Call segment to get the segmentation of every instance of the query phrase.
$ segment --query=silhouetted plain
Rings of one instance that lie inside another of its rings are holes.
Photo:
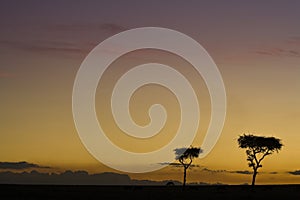
[[[51,200],[67,199],[78,200],[88,200],[95,199],[99,200],[104,199],[115,199],[146,200],[157,200],[162,199],[166,200],[199,199],[222,200],[228,199],[233,200],[265,200],[270,199],[274,200],[279,199],[300,199],[300,185],[258,185],[254,188],[248,185],[226,185],[204,186],[194,186],[186,185],[185,190],[181,190],[182,186],[178,185],[172,186],[136,186],[123,185],[107,186],[83,185],[0,185],[1,199],[20,200]]]

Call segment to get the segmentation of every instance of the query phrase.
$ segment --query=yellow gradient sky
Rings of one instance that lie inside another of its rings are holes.
[[[126,3],[122,1],[108,1],[72,3],[68,1],[40,2],[18,2],[2,1],[0,7],[0,162],[12,162],[25,161],[53,167],[47,171],[86,170],[92,173],[109,171],[118,172],[102,164],[90,155],[81,142],[75,128],[72,113],[72,90],[76,73],[85,57],[98,43],[119,32],[132,28],[150,26],[170,28],[185,33],[202,44],[217,64],[224,81],[227,95],[227,116],[221,136],[211,153],[204,158],[195,160],[195,164],[201,165],[190,170],[188,176],[189,182],[231,183],[236,184],[249,183],[252,176],[237,172],[251,170],[247,165],[245,151],[238,148],[237,139],[240,134],[250,133],[281,138],[284,145],[280,153],[269,156],[263,162],[263,167],[257,179],[257,183],[300,183],[300,177],[289,173],[300,169],[300,136],[300,49],[299,2],[287,1],[268,3],[256,2],[240,4],[238,0],[225,4],[207,1],[190,1],[186,3],[182,1],[148,2],[130,1]],[[193,144],[200,147],[207,129],[210,117],[210,104],[209,95],[203,80],[187,62],[170,53],[152,50],[134,51],[123,56],[111,65],[101,80],[96,95],[96,106],[98,119],[113,143],[129,151],[144,152],[155,150],[166,144],[175,135],[180,117],[178,103],[174,95],[164,87],[153,85],[148,85],[136,91],[130,102],[130,110],[133,118],[139,125],[146,125],[149,121],[147,110],[152,104],[157,103],[164,105],[168,113],[168,119],[166,125],[159,134],[148,140],[139,140],[131,138],[120,131],[113,120],[110,108],[110,94],[114,83],[127,70],[137,65],[152,61],[168,64],[187,77],[196,91],[200,103],[201,115],[200,127]],[[132,178],[157,180],[182,178],[182,169],[169,166],[158,171],[140,174],[129,174]]]

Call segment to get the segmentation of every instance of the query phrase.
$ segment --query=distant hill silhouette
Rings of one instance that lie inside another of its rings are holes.
[[[35,170],[29,172],[25,172],[17,173],[8,171],[4,172],[0,172],[0,184],[47,184],[70,185],[165,185],[171,181],[176,185],[182,184],[178,181],[170,180],[159,181],[143,180],[137,180],[131,179],[128,175],[116,173],[108,172],[93,174],[89,174],[85,171],[72,171],[68,170],[62,173],[42,173]]]

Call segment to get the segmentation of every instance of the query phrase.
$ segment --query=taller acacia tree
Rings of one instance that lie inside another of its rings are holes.
[[[264,158],[269,155],[275,152],[279,153],[277,152],[282,149],[283,144],[282,144],[280,139],[273,137],[255,136],[251,134],[246,135],[245,133],[244,135],[238,137],[238,144],[240,148],[245,148],[246,150],[248,165],[253,169],[252,186],[254,186],[257,173],[258,173],[258,169],[262,167],[261,163]]]
[[[183,183],[183,187],[185,187],[186,183],[186,174],[187,170],[191,165],[193,161],[193,159],[199,157],[199,154],[203,152],[201,148],[193,147],[192,146],[188,148],[178,148],[174,149],[176,157],[176,158],[184,168],[184,174]]]

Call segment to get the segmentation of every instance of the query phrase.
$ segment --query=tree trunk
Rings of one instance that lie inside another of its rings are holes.
[[[257,173],[257,169],[255,169],[253,173],[252,182],[252,186],[256,185],[255,184],[256,177]]]
[[[185,187],[186,183],[186,172],[187,168],[185,166],[184,169],[184,174],[183,183],[183,187]]]

